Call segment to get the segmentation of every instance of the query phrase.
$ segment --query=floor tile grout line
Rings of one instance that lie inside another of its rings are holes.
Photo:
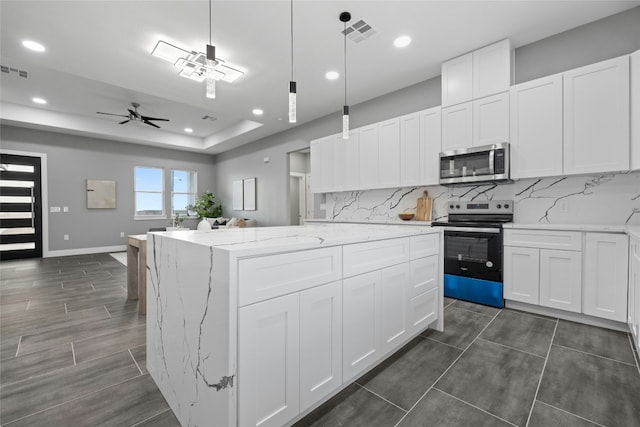
[[[105,309],[110,319],[111,317],[112,319],[112,316],[107,307],[105,306],[107,305],[103,305],[103,306]]]
[[[574,348],[552,343],[554,346],[566,349],[575,351],[583,354],[592,356],[606,360],[607,360],[623,364],[629,366],[637,367],[635,363],[635,357],[634,359],[634,363],[625,362],[623,361],[604,356],[577,349]]]
[[[124,380],[119,383],[110,385],[84,394],[63,402],[54,405],[20,417],[5,424],[2,426],[9,425],[15,423],[24,419],[44,412],[66,404],[82,399],[91,395],[105,390],[125,383],[136,379],[141,377],[138,374],[137,376]]]
[[[461,310],[467,312],[473,313],[477,315],[480,315],[485,317],[489,317],[493,318],[495,315],[492,315],[481,313],[471,310],[454,306],[453,307],[453,302],[449,307],[453,308],[454,309]],[[497,315],[498,314],[501,312],[499,312],[495,314]]]
[[[357,385],[365,390],[370,393],[383,400],[397,408],[404,412],[406,414],[408,411],[405,409],[396,404],[382,396],[363,385],[357,382],[356,383]]]
[[[420,335],[422,338],[430,340],[434,342],[448,346],[456,349],[464,351],[466,349],[464,348],[458,347],[454,345],[440,341],[436,339],[431,337],[427,337]]]
[[[93,283],[90,284],[94,292],[95,290],[96,292],[96,288],[95,288]]]
[[[493,317],[488,323],[478,334],[472,341],[470,345],[465,348],[447,368],[420,397],[401,419],[393,427],[397,427],[406,417],[419,403],[428,393],[431,389],[432,390],[437,382],[444,377],[444,376],[466,352],[471,345],[491,324],[502,310],[502,309],[497,313]]]
[[[491,416],[509,424],[515,427],[519,427],[517,425],[488,411],[470,403],[464,400],[444,391],[434,386],[433,389],[434,389],[463,403],[467,405],[477,409]]]
[[[22,338],[22,334],[19,338],[18,344],[16,350],[15,356],[13,357],[17,357],[19,352],[20,347]]]
[[[64,306],[65,310],[65,314],[69,314],[68,313],[67,303],[65,301]]]
[[[557,410],[575,417],[596,425],[602,427],[606,427],[606,426],[597,422],[583,417],[565,410],[563,409],[547,403],[540,400],[535,400],[538,402],[549,407],[553,408]]]
[[[550,352],[553,346],[553,342],[559,325],[559,320],[557,320],[554,329],[549,347],[547,351],[547,354],[545,358],[543,366],[534,396],[525,426],[526,427],[528,426],[533,412],[542,381],[547,364]]]
[[[75,366],[77,366],[75,351],[73,341],[69,344],[71,345],[72,354],[74,365]]]
[[[479,338],[479,340],[493,344],[495,344],[505,348],[529,355],[537,357],[537,358],[546,359],[546,357],[520,349],[500,343],[496,342],[483,338]]]
[[[171,408],[168,408],[164,410],[149,417],[137,422],[129,427],[135,427],[140,425],[144,423],[169,411],[171,411]]]
[[[27,305],[25,309],[25,311],[28,311],[29,309],[29,305],[30,307],[31,300],[28,300]]]
[[[635,362],[639,372],[640,374],[640,363],[637,356],[634,345],[632,335],[630,334],[628,334],[628,338],[632,353],[634,357]]]
[[[130,349],[127,349],[127,350],[133,361],[138,369],[140,373],[140,375],[144,375],[144,374],[141,369],[135,358],[132,353]]]

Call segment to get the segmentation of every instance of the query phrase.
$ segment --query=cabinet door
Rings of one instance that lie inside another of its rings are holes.
[[[378,130],[378,124],[373,124],[359,129],[359,145],[358,149],[359,155],[359,181],[361,189],[367,189],[378,188],[379,180],[378,169],[379,165]]]
[[[508,91],[511,85],[511,68],[512,64],[511,53],[511,45],[509,40],[506,39],[501,41],[477,50],[473,52],[473,98],[475,99],[503,92]]]
[[[373,365],[380,355],[380,282],[380,271],[376,271],[343,280],[343,383],[349,381],[369,367]]]
[[[467,148],[471,146],[473,137],[472,130],[472,102],[466,103],[442,109],[442,151],[444,152],[462,148]]]
[[[410,276],[408,294],[409,298],[412,298],[437,287],[438,279],[438,255],[433,255],[427,257],[411,260],[409,264],[410,268]]]
[[[399,119],[395,118],[379,123],[379,184],[380,188],[400,186],[400,132]]]
[[[327,192],[332,190],[333,180],[333,137],[328,137],[312,141],[310,145],[311,152],[310,155],[311,177],[311,189],[313,193]]]
[[[442,63],[441,71],[442,79],[442,106],[448,106],[472,100],[473,94],[472,86],[473,82],[473,59],[472,52]]]
[[[412,298],[409,302],[408,315],[409,319],[408,332],[410,336],[427,328],[437,317],[438,310],[437,309],[438,294],[437,289],[431,289],[431,290]]]
[[[386,268],[380,271],[381,277],[380,285],[381,289],[380,315],[381,353],[384,354],[398,347],[408,336],[407,328],[408,324],[407,312],[409,297],[408,289],[410,273],[409,263],[405,263]]]
[[[350,141],[343,139],[341,135],[334,135],[332,139],[332,169],[333,174],[331,191],[345,191],[346,176],[346,172],[348,165],[346,162],[347,147]]]
[[[504,246],[504,298],[508,300],[513,300],[539,305],[540,250],[535,248],[510,247]]]
[[[640,50],[633,53],[630,57],[630,71],[631,75],[630,84],[631,101],[630,105],[631,109],[631,170],[640,170]]]
[[[421,166],[420,143],[420,113],[414,113],[400,117],[400,146],[401,162],[400,166],[401,178],[401,186],[416,186],[421,184],[420,180],[421,176],[420,171]]]
[[[504,142],[509,142],[509,92],[502,93],[473,101],[473,146],[480,146]]]
[[[628,237],[623,234],[597,233],[586,233],[585,258],[584,303],[583,313],[620,322],[625,322],[627,315],[628,245]]]
[[[629,156],[629,57],[625,56],[579,68],[564,73],[564,174],[576,174],[628,170],[630,165]]]
[[[580,313],[582,306],[582,261],[582,253],[577,251],[569,251],[540,249],[540,305]]]
[[[439,155],[442,145],[442,134],[441,107],[439,106],[419,112],[420,118],[420,185],[437,185],[439,182]]]
[[[342,385],[342,282],[328,284],[300,292],[300,412],[302,412]]]
[[[638,263],[640,263],[640,239],[636,239],[632,237],[630,240],[629,249],[629,275],[628,292],[627,315],[627,323],[637,347],[638,338],[637,319],[638,314],[636,304],[637,294],[639,291],[638,286],[640,285],[638,273]]]
[[[238,426],[281,426],[299,414],[299,294],[296,293],[244,307],[239,310],[238,341]]]
[[[344,147],[345,165],[344,184],[343,188],[345,191],[350,190],[355,190],[359,189],[359,169],[360,165],[359,150],[359,130],[352,130],[349,134],[349,140],[341,140],[346,142]]]
[[[562,175],[563,162],[563,111],[562,73],[513,86],[511,90],[511,114],[510,125],[512,177],[519,179]]]

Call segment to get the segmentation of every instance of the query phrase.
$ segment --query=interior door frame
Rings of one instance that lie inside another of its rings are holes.
[[[14,150],[0,149],[1,154],[25,156],[30,157],[39,157],[41,161],[40,169],[41,173],[41,200],[42,236],[42,257],[45,258],[49,257],[49,236],[48,232],[49,228],[48,219],[48,186],[47,153],[42,153]]]

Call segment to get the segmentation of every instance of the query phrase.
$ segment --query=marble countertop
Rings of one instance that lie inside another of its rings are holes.
[[[503,228],[508,229],[537,229],[544,230],[579,231],[607,232],[626,233],[628,226],[613,224],[557,224],[535,223],[509,223],[503,225]]]
[[[422,227],[406,227],[398,225],[316,223],[300,226],[260,227],[214,230],[208,231],[178,231],[153,233],[159,236],[185,241],[226,251],[231,252],[238,256],[248,256],[309,249],[401,237],[407,237],[419,234],[439,233],[442,229],[432,228],[426,225]]]
[[[406,221],[399,219],[377,220],[341,220],[319,219],[308,219],[304,221],[307,223],[312,224],[319,223],[346,224],[361,224],[400,225],[423,226],[430,226],[432,221],[417,221],[414,219]]]

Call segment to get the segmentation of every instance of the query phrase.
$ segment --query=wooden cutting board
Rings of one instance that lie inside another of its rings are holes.
[[[419,197],[417,201],[416,216],[416,221],[431,221],[432,205],[432,198],[428,196],[428,192],[424,190],[423,196]]]

